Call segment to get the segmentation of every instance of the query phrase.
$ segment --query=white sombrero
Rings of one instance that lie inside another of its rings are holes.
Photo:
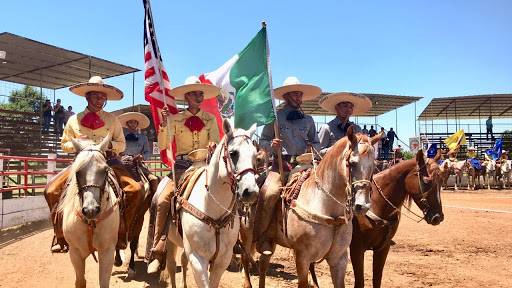
[[[118,118],[121,123],[122,127],[126,128],[127,126],[127,122],[131,120],[135,120],[139,123],[137,128],[140,129],[144,129],[150,126],[150,122],[149,118],[145,115],[141,113],[137,112],[127,112],[122,114],[118,117]]]
[[[372,108],[372,104],[371,100],[367,97],[361,94],[346,92],[335,93],[329,94],[320,99],[319,104],[323,109],[329,112],[336,114],[336,110],[335,107],[338,103],[343,102],[349,102],[354,105],[353,112],[353,116],[361,115],[367,112]]]
[[[108,100],[121,100],[123,97],[123,92],[119,89],[111,85],[105,84],[100,76],[92,76],[88,82],[75,85],[69,88],[71,92],[77,95],[85,97],[87,93],[92,91],[105,93]]]
[[[467,151],[474,151],[478,150],[474,147],[471,146],[467,148]]]
[[[289,92],[298,91],[303,92],[302,100],[305,101],[314,99],[322,93],[321,88],[317,86],[306,84],[301,84],[297,77],[290,76],[284,81],[283,86],[274,89],[274,97],[277,99],[284,100],[283,95]]]
[[[204,95],[204,100],[209,99],[215,97],[220,94],[220,89],[213,85],[209,84],[201,83],[198,77],[194,76],[190,76],[185,80],[185,84],[170,90],[170,94],[176,99],[181,100],[185,100],[185,94],[189,92],[196,91],[202,91]]]
[[[296,157],[296,159],[297,163],[301,165],[312,164],[313,158],[313,154],[311,153],[304,153]]]

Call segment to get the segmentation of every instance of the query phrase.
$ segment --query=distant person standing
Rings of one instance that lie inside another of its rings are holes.
[[[491,136],[491,140],[494,141],[493,130],[492,116],[489,116],[487,120],[486,121],[486,139],[489,140],[489,133]]]
[[[54,116],[54,118],[55,134],[59,135],[62,134],[64,126],[65,113],[65,109],[64,108],[61,104],[61,99],[57,99],[57,101],[53,108]]]
[[[376,130],[375,130],[373,125],[371,125],[369,132],[369,136],[372,137],[376,135],[377,134]]]
[[[366,135],[370,134],[369,133],[368,128],[367,130],[367,125],[364,125],[362,131],[361,132]]]
[[[71,116],[75,114],[76,113],[72,111],[72,106],[68,106],[68,109],[65,111],[65,115],[64,124],[66,124],[68,120]]]
[[[49,129],[52,117],[52,106],[50,100],[46,100],[42,108],[43,120],[43,124],[42,133],[45,134],[49,133]]]
[[[389,143],[389,148],[390,150],[393,149],[394,139],[396,138],[398,141],[399,139],[397,135],[393,129],[392,126],[388,132],[387,131],[387,136]]]

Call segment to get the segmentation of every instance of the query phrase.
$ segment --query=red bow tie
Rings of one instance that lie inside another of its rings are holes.
[[[96,113],[92,112],[88,112],[81,120],[80,122],[82,126],[83,126],[90,129],[95,130],[104,126],[106,124],[105,123]]]
[[[197,116],[191,116],[186,120],[184,125],[189,128],[189,130],[193,132],[198,131],[198,132],[202,130],[203,129],[205,125],[201,118]]]

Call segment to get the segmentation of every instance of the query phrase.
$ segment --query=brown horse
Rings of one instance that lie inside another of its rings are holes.
[[[331,278],[334,287],[343,287],[348,256],[347,250],[352,236],[352,210],[366,212],[369,205],[370,180],[373,174],[375,155],[373,145],[381,136],[376,136],[371,139],[364,135],[357,135],[349,128],[346,136],[338,141],[329,150],[318,166],[311,173],[300,188],[300,192],[297,198],[290,207],[278,204],[275,210],[275,217],[265,236],[272,241],[272,252],[275,251],[275,243],[294,250],[299,287],[308,287],[308,270],[311,264],[317,261],[326,259],[331,269]],[[270,260],[271,255],[261,254],[259,264],[260,279],[259,287],[265,287],[265,276]]]
[[[381,287],[382,273],[390,247],[391,241],[397,230],[401,216],[401,206],[412,198],[418,207],[422,210],[424,219],[431,225],[439,225],[444,218],[440,196],[441,182],[440,172],[436,161],[440,158],[440,153],[433,159],[425,161],[423,151],[420,150],[416,155],[416,159],[407,160],[395,165],[389,169],[374,175],[372,184],[371,209],[365,216],[359,216],[353,219],[353,233],[350,248],[350,253],[355,279],[355,288],[364,287],[364,254],[366,250],[373,250],[373,288]]]

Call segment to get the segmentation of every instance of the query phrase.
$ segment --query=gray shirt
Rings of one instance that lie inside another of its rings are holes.
[[[148,160],[151,155],[149,147],[148,139],[146,135],[139,133],[132,133],[125,129],[124,132],[126,140],[126,148],[123,154],[135,156],[139,154],[143,155],[144,160]],[[134,134],[132,136],[127,134]],[[137,138],[137,140],[134,139]]]
[[[308,145],[312,145],[315,149],[319,150],[319,142],[314,121],[312,117],[308,115],[304,115],[304,118],[290,121],[287,118],[288,113],[296,109],[286,105],[282,109],[277,111],[277,119],[279,124],[280,134],[282,142],[283,155],[300,155],[307,152]],[[268,124],[263,128],[260,140],[260,146],[268,152],[272,152],[271,143],[275,137],[273,123],[272,124]]]
[[[319,132],[319,136],[321,151],[319,151],[323,154],[327,152],[327,149],[335,144],[335,142],[344,137],[346,132],[345,130],[341,129],[341,120],[337,117],[332,120],[326,124],[322,125]],[[348,120],[346,126],[348,130],[348,124],[352,125],[355,133],[360,133],[362,128],[358,125]]]

